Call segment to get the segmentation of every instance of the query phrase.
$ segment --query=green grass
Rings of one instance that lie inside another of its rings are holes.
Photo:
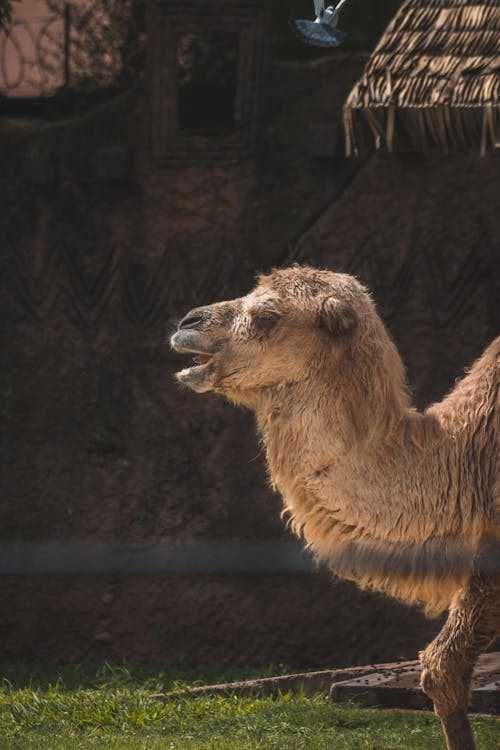
[[[256,748],[267,750],[445,750],[440,727],[434,716],[423,713],[368,711],[352,706],[331,706],[326,694],[319,693],[313,697],[283,695],[277,699],[265,698],[179,698],[163,704],[148,698],[151,692],[168,690],[202,682],[211,682],[255,676],[255,670],[241,670],[228,674],[190,670],[154,671],[145,667],[105,667],[93,670],[75,666],[61,668],[21,665],[0,670],[3,680],[0,689],[0,750],[229,750],[250,750]],[[500,725],[496,719],[473,718],[478,750],[498,750],[500,746]],[[280,674],[283,668],[266,669],[266,674]]]

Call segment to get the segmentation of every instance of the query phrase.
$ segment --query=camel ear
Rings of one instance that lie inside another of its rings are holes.
[[[357,321],[356,316],[349,304],[334,297],[327,297],[322,303],[320,311],[319,320],[320,326],[326,329],[334,335],[338,335],[350,332],[355,326]]]

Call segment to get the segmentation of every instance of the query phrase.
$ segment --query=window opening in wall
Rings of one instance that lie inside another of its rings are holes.
[[[184,135],[216,136],[226,136],[235,131],[235,118],[238,72],[239,32],[214,30],[200,33],[184,33],[177,36],[177,84],[179,129]]]

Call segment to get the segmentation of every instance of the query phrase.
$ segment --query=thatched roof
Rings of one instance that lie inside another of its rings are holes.
[[[445,153],[449,148],[477,146],[482,154],[500,147],[500,2],[493,0],[406,0],[388,27],[368,62],[363,75],[351,92],[344,107],[344,121],[347,155],[357,151],[356,140],[362,121],[367,123],[374,137],[377,148],[385,147],[392,152],[396,142],[401,141],[425,150],[436,143]]]

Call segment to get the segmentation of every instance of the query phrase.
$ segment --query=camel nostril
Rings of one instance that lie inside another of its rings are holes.
[[[196,313],[198,314],[189,314],[179,322],[178,329],[183,329],[196,327],[200,323],[205,319],[205,315]]]

